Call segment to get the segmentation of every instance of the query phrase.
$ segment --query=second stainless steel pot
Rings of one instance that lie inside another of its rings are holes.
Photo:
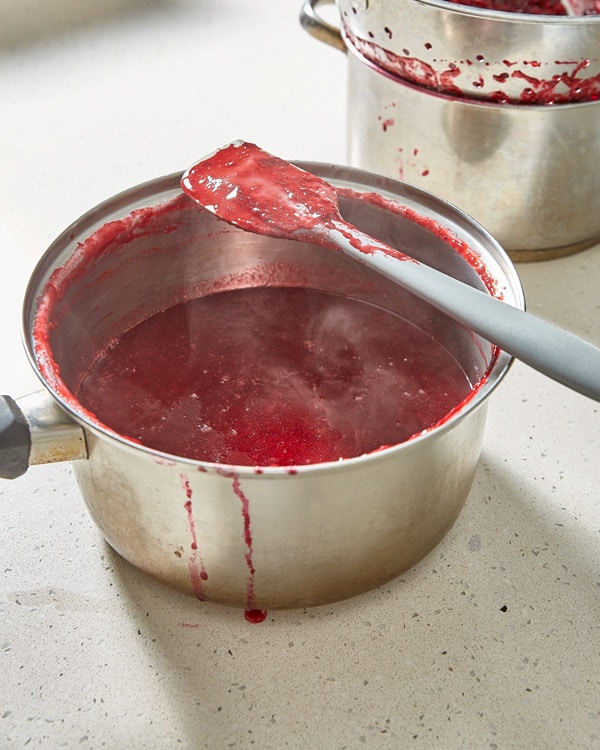
[[[347,147],[350,164],[406,180],[453,202],[483,224],[517,260],[535,260],[570,254],[594,244],[600,239],[600,170],[596,169],[600,151],[600,101],[553,105],[513,105],[449,96],[410,83],[385,71],[360,54],[332,25],[324,22],[315,12],[320,3],[311,0],[303,6],[301,20],[305,28],[318,39],[348,53]]]

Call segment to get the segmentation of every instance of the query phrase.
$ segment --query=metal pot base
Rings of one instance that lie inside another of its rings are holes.
[[[512,260],[518,263],[526,263],[557,259],[570,256],[586,250],[594,246],[600,242],[600,234],[591,239],[560,247],[535,250],[506,250]]]

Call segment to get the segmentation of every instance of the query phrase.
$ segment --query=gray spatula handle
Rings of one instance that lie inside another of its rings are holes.
[[[372,251],[364,253],[337,232],[331,232],[331,238],[342,251],[398,283],[432,305],[538,371],[590,398],[600,402],[600,349],[564,329],[508,304],[445,274],[411,259],[399,260],[382,251],[373,250],[379,243],[364,234],[364,244]],[[358,239],[360,233],[353,227],[353,236]]]

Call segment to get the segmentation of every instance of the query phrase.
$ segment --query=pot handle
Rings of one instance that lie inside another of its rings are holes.
[[[40,391],[15,400],[9,396],[0,396],[0,478],[9,479],[17,478],[26,472],[30,465],[74,460],[88,457],[87,445],[83,428],[71,419],[46,391]]]
[[[326,22],[318,16],[316,9],[319,5],[330,4],[335,4],[335,0],[305,0],[300,13],[300,24],[310,35],[323,42],[345,53],[346,47],[339,28]]]

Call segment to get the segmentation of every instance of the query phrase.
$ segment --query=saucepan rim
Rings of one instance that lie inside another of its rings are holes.
[[[152,179],[122,191],[91,208],[60,233],[41,257],[34,269],[26,289],[22,310],[22,338],[28,359],[38,377],[54,399],[75,422],[101,439],[110,441],[138,454],[145,454],[156,463],[194,467],[198,470],[215,472],[232,471],[247,478],[293,476],[309,473],[338,471],[347,468],[417,449],[424,441],[452,429],[457,423],[480,406],[497,387],[512,365],[513,357],[502,350],[497,351],[482,381],[465,401],[441,423],[401,443],[354,457],[313,464],[282,466],[231,465],[187,458],[155,450],[117,433],[93,421],[76,399],[64,397],[45,377],[35,355],[33,328],[38,298],[59,256],[74,237],[87,236],[106,222],[106,217],[119,210],[132,210],[146,205],[150,198],[166,200],[181,193],[180,184],[181,172]],[[503,277],[500,281],[512,298],[510,303],[525,310],[524,293],[516,268],[506,252],[485,228],[452,203],[414,185],[359,168],[315,161],[294,161],[297,166],[316,173],[334,183],[347,182],[368,192],[378,192],[401,202],[407,200],[434,217],[442,224],[448,219],[449,229],[468,230],[489,253]]]

